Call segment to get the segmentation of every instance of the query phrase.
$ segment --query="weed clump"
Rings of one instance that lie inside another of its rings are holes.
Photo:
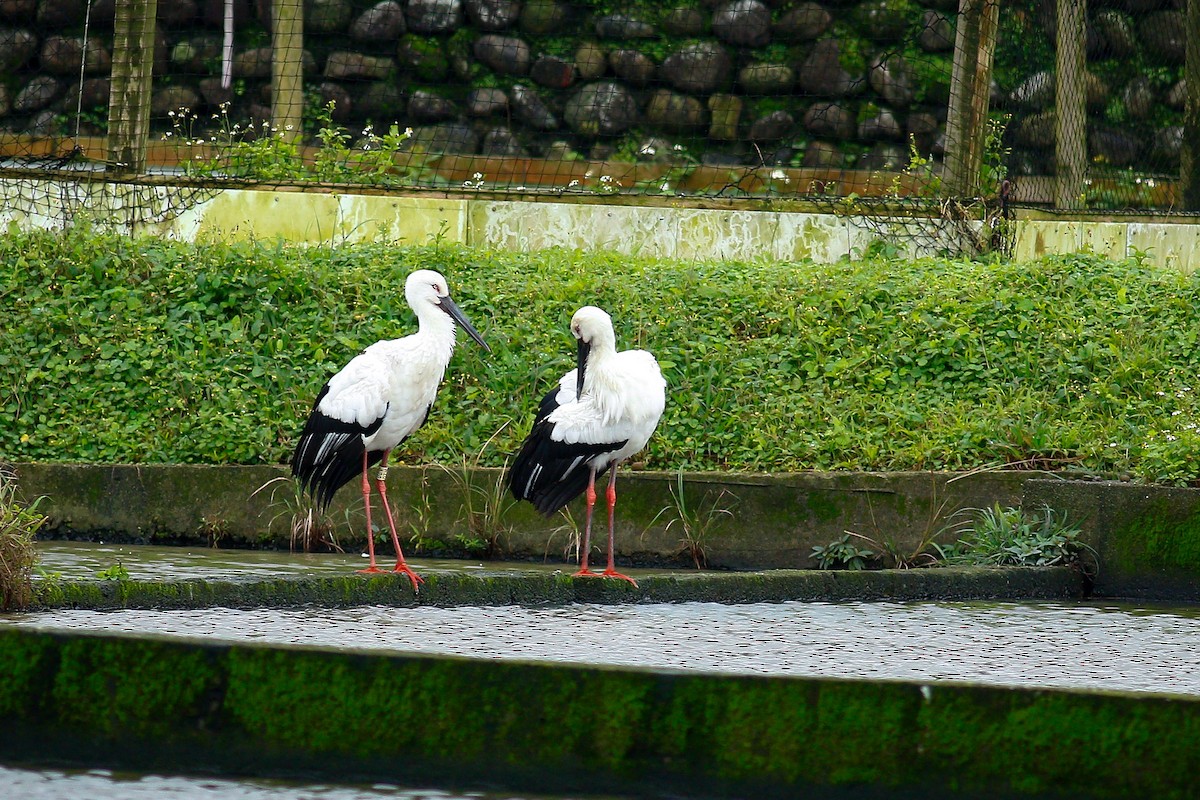
[[[27,505],[18,501],[15,475],[10,469],[0,468],[0,611],[27,609],[33,599],[33,572],[38,559],[34,543],[34,535],[47,518],[36,510],[41,498]]]

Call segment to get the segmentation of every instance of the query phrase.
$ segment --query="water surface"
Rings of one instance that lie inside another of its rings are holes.
[[[688,670],[723,673],[977,682],[1000,685],[1200,694],[1200,611],[1086,604],[1036,603],[818,603],[786,602],[733,605],[703,603],[545,607],[367,607],[239,610],[221,608],[173,611],[133,610],[111,611],[67,610],[0,615],[0,627],[142,632],[225,641],[310,645],[415,653]]]

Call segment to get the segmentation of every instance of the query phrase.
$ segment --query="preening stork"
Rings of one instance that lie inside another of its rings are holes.
[[[654,356],[643,350],[617,351],[611,316],[594,305],[580,308],[572,317],[570,329],[577,342],[577,367],[560,378],[558,388],[549,392],[540,403],[531,431],[515,459],[509,474],[509,486],[516,499],[530,501],[543,515],[550,516],[583,492],[586,497],[586,515],[580,567],[575,577],[611,577],[637,583],[615,570],[613,557],[617,467],[646,446],[665,408],[665,382]],[[612,468],[607,490],[608,522],[607,568],[601,573],[592,572],[588,566],[596,477]]]
[[[450,297],[445,277],[433,270],[419,270],[410,274],[405,283],[405,297],[418,318],[418,332],[402,338],[379,341],[369,346],[329,380],[318,394],[292,459],[291,468],[320,509],[326,508],[337,490],[361,471],[370,563],[365,573],[383,572],[376,566],[371,520],[371,486],[367,471],[375,463],[381,464],[375,483],[387,518],[397,558],[393,571],[408,576],[415,590],[423,580],[405,563],[385,487],[390,451],[425,423],[455,345],[456,324],[462,327],[487,353],[491,350]]]

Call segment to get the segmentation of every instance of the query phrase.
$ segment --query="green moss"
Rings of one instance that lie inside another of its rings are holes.
[[[1169,500],[1152,504],[1124,527],[1112,533],[1104,554],[1105,562],[1115,569],[1132,572],[1149,569],[1185,572],[1194,575],[1200,575],[1200,510],[1178,520],[1178,512],[1170,507]]]

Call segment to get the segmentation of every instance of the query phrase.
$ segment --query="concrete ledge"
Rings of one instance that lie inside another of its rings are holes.
[[[1065,568],[937,568],[916,570],[848,571],[780,570],[749,573],[684,573],[641,577],[637,588],[620,581],[574,579],[566,574],[520,574],[483,576],[458,573],[426,573],[420,592],[414,594],[408,579],[394,575],[285,578],[270,580],[76,581],[41,585],[39,606],[99,609],[137,608],[172,609],[220,606],[232,608],[383,605],[396,606],[566,605],[574,603],[658,603],[691,602],[746,603],[797,600],[825,601],[1006,600],[1081,599],[1085,594],[1085,580],[1078,572]]]
[[[972,685],[733,676],[239,645],[124,635],[67,635],[11,629],[0,633],[0,758],[135,770],[211,771],[423,784],[453,782],[453,788],[490,787],[526,792],[667,793],[709,797],[930,798],[1193,798],[1200,765],[1200,699],[1160,695],[1005,689]]]
[[[923,540],[942,529],[962,507],[1019,506],[1023,483],[1037,473],[996,471],[975,473],[804,473],[776,475],[695,473],[682,475],[686,503],[695,516],[691,543],[684,536],[672,492],[678,490],[678,474],[635,471],[622,476],[616,552],[622,564],[691,567],[693,543],[710,567],[743,570],[812,567],[811,551],[852,531],[908,553],[917,549]],[[45,496],[41,510],[52,518],[44,536],[115,542],[288,549],[292,514],[298,509],[294,487],[283,468],[179,465],[102,465],[23,463],[15,465],[20,492],[27,498]],[[514,505],[506,490],[499,491],[504,503],[491,532],[482,532],[467,519],[467,491],[476,509],[502,478],[500,470],[450,471],[435,467],[394,467],[389,475],[389,491],[407,553],[566,562],[572,535],[563,516],[545,520],[526,504]],[[339,545],[348,549],[365,547],[360,496],[348,487],[337,495],[329,513]],[[435,506],[421,512],[420,497],[438,498]],[[424,542],[413,541],[411,531],[425,529]],[[582,517],[578,501],[574,506],[576,522]],[[481,544],[484,550],[472,550],[467,541]]]
[[[1032,509],[1046,505],[1067,515],[1069,520],[1080,526],[1083,540],[1096,551],[1099,569],[1094,582],[1094,591],[1098,596],[1192,602],[1200,601],[1200,489],[1138,485],[1129,483],[1033,480],[1025,486],[1024,506]]]

